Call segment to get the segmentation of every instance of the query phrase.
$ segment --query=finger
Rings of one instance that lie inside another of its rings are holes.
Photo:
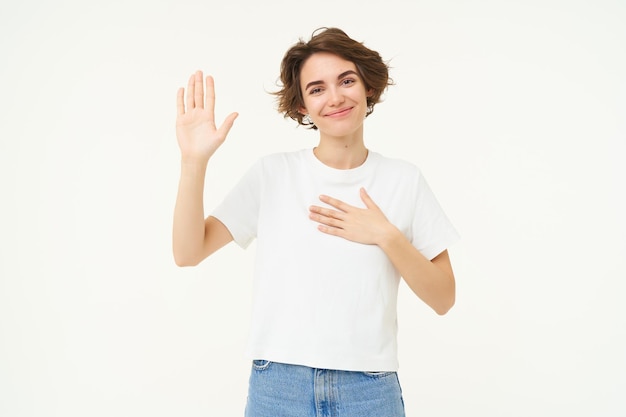
[[[188,81],[186,100],[186,107],[187,111],[191,111],[194,107],[194,98],[193,98],[195,83],[195,75],[191,75]]]
[[[320,195],[320,200],[325,203],[330,205],[344,212],[346,212],[352,207],[340,200],[331,197],[326,195]]]
[[[218,130],[219,135],[223,137],[227,136],[234,123],[235,119],[238,117],[238,113],[234,112],[235,113],[232,113],[228,116],[226,118]]]
[[[212,120],[214,120],[215,95],[214,81],[213,76],[206,76],[206,97],[205,108],[208,112]]]
[[[318,225],[318,230],[326,234],[335,236],[344,237],[344,233],[343,229],[322,225]]]
[[[183,89],[182,87],[178,89],[176,103],[177,101],[177,115],[184,115],[185,111],[184,98],[184,87]]]
[[[340,221],[345,221],[345,213],[317,206],[310,206],[310,212],[318,216],[330,219],[336,219]]]
[[[195,107],[200,108],[204,108],[204,94],[203,79],[203,75],[201,71],[197,71],[195,75],[195,82],[194,101]]]
[[[360,195],[362,200],[365,204],[367,208],[378,208],[378,207],[369,195],[363,186],[360,190]]]
[[[310,219],[316,222],[330,227],[337,228],[341,229],[343,225],[342,221],[333,217],[315,213],[316,212],[312,212],[308,215]]]

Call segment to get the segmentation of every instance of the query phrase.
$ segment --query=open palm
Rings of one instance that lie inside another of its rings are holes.
[[[225,140],[238,114],[232,112],[218,129],[216,125],[214,115],[215,98],[214,79],[210,76],[206,76],[206,98],[203,83],[203,73],[198,71],[189,78],[186,99],[184,88],[179,89],[177,95],[177,106],[176,135],[183,159],[190,160],[207,161]]]

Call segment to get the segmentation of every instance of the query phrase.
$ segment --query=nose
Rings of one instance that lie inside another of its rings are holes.
[[[328,104],[331,106],[335,106],[339,105],[344,102],[344,97],[340,89],[336,88],[331,88],[330,90],[329,88],[329,93]]]

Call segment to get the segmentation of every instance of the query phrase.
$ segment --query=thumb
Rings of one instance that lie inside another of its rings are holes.
[[[366,188],[361,187],[360,190],[360,196],[362,200],[365,204],[367,208],[371,209],[375,208],[378,209],[378,207],[374,202],[365,189]]]
[[[229,115],[226,118],[218,130],[219,136],[223,137],[227,136],[234,123],[235,119],[240,115],[236,112],[234,112]]]

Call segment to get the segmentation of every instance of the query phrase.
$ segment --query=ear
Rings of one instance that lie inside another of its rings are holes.
[[[306,108],[304,107],[299,107],[298,110],[298,112],[304,116],[304,115],[308,114],[308,112]]]
[[[374,94],[374,89],[370,88],[366,93],[366,97],[372,97]]]

